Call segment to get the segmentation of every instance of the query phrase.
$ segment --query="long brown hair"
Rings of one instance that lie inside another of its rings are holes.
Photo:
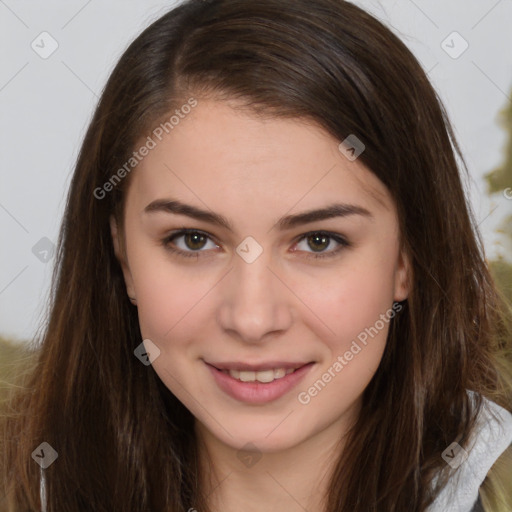
[[[252,112],[271,117],[309,118],[341,141],[353,133],[367,146],[360,160],[387,186],[397,206],[402,242],[412,264],[412,289],[400,315],[392,320],[385,353],[377,372],[364,393],[362,411],[330,482],[326,512],[421,512],[434,497],[433,477],[441,487],[450,475],[440,453],[456,439],[462,446],[471,434],[482,396],[512,410],[510,378],[509,313],[490,276],[454,155],[460,153],[444,108],[419,64],[404,44],[385,26],[357,6],[342,0],[188,0],[161,17],[139,35],[123,54],[107,82],[82,145],[71,184],[60,234],[48,321],[38,345],[34,370],[12,397],[2,422],[3,483],[12,510],[39,510],[40,469],[30,455],[44,441],[58,452],[57,460],[46,469],[48,511],[166,511],[209,510],[201,489],[192,415],[163,384],[152,368],[142,365],[132,352],[142,342],[136,309],[129,304],[120,266],[115,258],[108,220],[113,213],[122,229],[124,200],[132,171],[106,189],[105,184],[129,160],[137,144],[176,109],[192,98],[241,99]],[[467,390],[476,391],[477,407],[471,409]]]

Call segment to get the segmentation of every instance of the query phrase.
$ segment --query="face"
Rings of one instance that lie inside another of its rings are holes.
[[[340,142],[312,123],[299,120],[265,119],[232,108],[233,103],[202,99],[194,110],[151,150],[135,169],[127,192],[123,246],[114,219],[111,223],[115,250],[123,269],[128,295],[136,299],[142,337],[148,350],[156,345],[160,352],[151,365],[165,385],[195,415],[197,427],[215,440],[238,450],[251,442],[265,453],[289,449],[328,431],[338,437],[356,416],[362,393],[377,370],[384,350],[390,319],[398,312],[393,303],[407,298],[407,260],[399,249],[399,230],[395,206],[385,186],[358,160],[350,161],[338,148]]]

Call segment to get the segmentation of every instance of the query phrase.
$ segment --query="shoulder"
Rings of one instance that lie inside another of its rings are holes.
[[[482,510],[479,500],[479,489],[494,464],[512,443],[512,414],[501,406],[489,400],[484,398],[471,439],[465,449],[453,442],[443,453],[443,458],[456,470],[448,482],[428,509],[428,512],[470,512]]]

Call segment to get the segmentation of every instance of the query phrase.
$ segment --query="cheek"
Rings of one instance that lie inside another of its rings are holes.
[[[373,266],[366,260],[352,266],[341,272],[337,282],[312,296],[316,310],[323,312],[322,319],[334,333],[323,337],[323,356],[318,369],[301,388],[297,397],[299,403],[317,410],[328,411],[328,416],[332,421],[343,410],[347,410],[361,395],[373,377],[381,361],[385,347],[390,322],[396,313],[392,310],[393,298],[393,267],[389,260],[384,265],[378,264],[378,259]]]
[[[157,280],[152,288],[144,286],[145,290],[140,294],[141,299],[138,312],[141,331],[142,335],[146,338],[154,339],[157,344],[167,346],[172,339],[174,347],[183,345],[186,339],[191,337],[201,324],[197,316],[203,311],[200,303],[203,296],[207,294],[208,288],[202,283],[193,283],[188,279],[186,285],[176,275],[176,279],[167,281]]]
[[[162,250],[154,248],[140,248],[134,252],[130,261],[132,274],[137,296],[137,304],[139,320],[142,336],[153,340],[160,346],[171,338],[178,339],[175,334],[187,321],[188,317],[193,316],[193,309],[201,301],[201,297],[207,292],[208,284],[206,280],[196,273],[180,270],[165,254]]]
[[[317,407],[332,408],[332,404],[337,403],[336,410],[347,408],[360,396],[374,375],[380,363],[385,347],[390,322],[395,313],[392,309],[394,290],[394,247],[384,247],[379,251],[375,249],[360,252],[345,265],[341,267],[336,280],[332,280],[313,296],[316,310],[323,313],[322,319],[334,332],[323,338],[324,351],[320,367],[311,380],[304,385],[299,402],[304,404],[310,400]]]
[[[363,251],[347,259],[346,265],[341,265],[336,272],[330,272],[313,283],[313,279],[302,294],[307,298],[307,303],[329,329],[326,340],[333,351],[338,352],[345,349],[361,333],[372,327],[377,323],[378,330],[384,330],[381,321],[381,315],[386,313],[393,304],[394,290],[394,250],[388,249],[387,254],[374,250]]]
[[[202,340],[205,332],[206,318],[213,316],[204,309],[208,295],[208,283],[189,272],[181,272],[167,263],[162,269],[158,264],[143,266],[137,274],[138,315],[141,334],[144,339],[149,339],[160,349],[160,354],[152,363],[152,367],[169,390],[196,415],[202,412],[194,410],[195,404],[190,402],[190,393],[199,394],[208,390],[201,390],[200,384],[189,380],[189,375],[194,371],[190,365],[201,355]]]

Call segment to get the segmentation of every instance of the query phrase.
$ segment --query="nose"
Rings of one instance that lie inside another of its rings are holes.
[[[292,322],[291,302],[293,295],[278,276],[279,272],[272,268],[270,255],[265,250],[255,261],[249,264],[236,254],[234,265],[229,277],[223,285],[222,300],[218,317],[222,329],[231,335],[247,343],[261,343],[267,338],[272,337],[289,329]]]

